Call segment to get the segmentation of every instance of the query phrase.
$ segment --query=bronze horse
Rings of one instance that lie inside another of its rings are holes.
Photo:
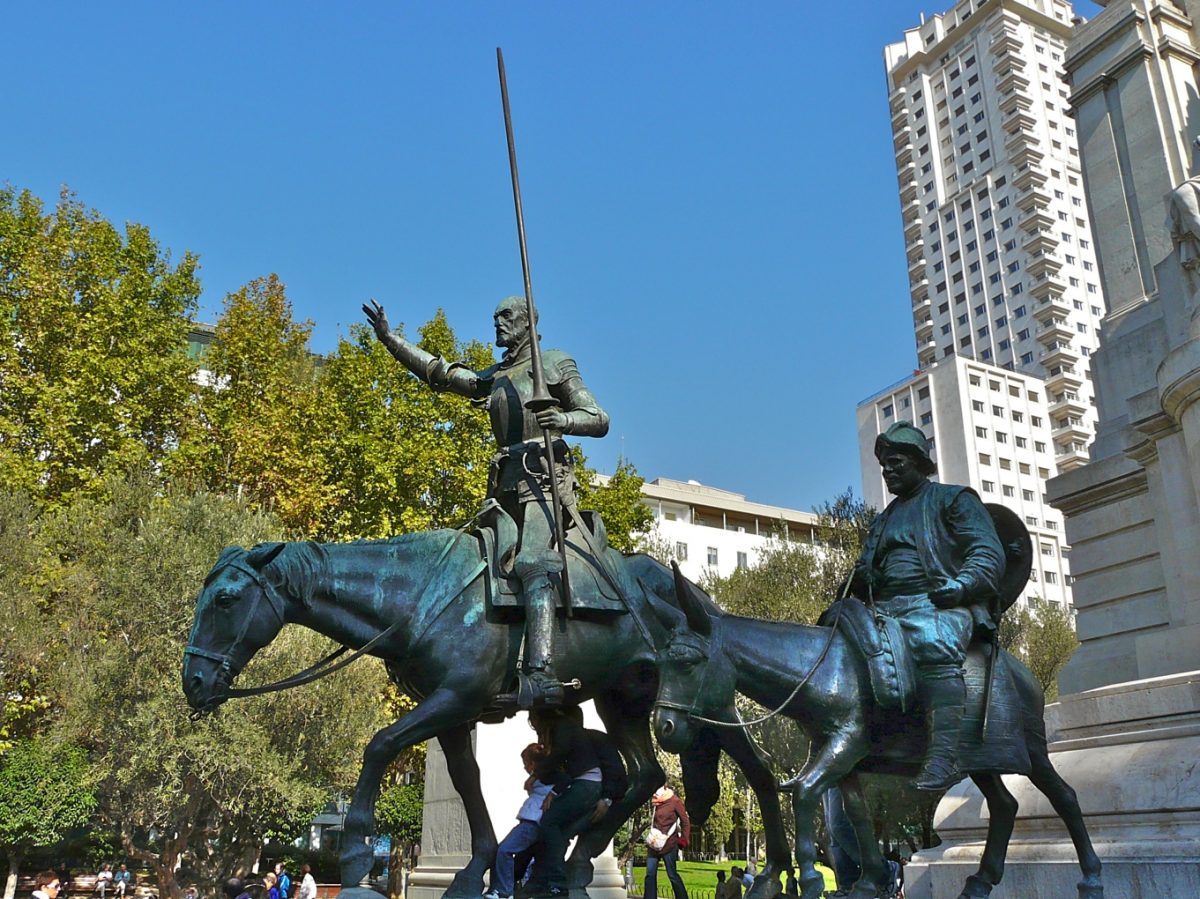
[[[874,700],[865,663],[842,635],[827,628],[764,621],[723,614],[694,586],[678,577],[677,592],[682,613],[656,603],[659,618],[674,625],[659,660],[660,688],[653,715],[654,732],[662,748],[675,752],[694,746],[696,726],[706,720],[738,722],[734,699],[737,692],[798,722],[813,743],[808,760],[798,775],[783,786],[792,788],[796,828],[795,856],[802,899],[818,899],[823,893],[823,878],[814,868],[813,820],[822,793],[839,784],[860,847],[862,875],[850,894],[853,899],[892,895],[857,772],[917,773],[926,743],[921,722],[879,709]],[[1075,792],[1054,770],[1047,751],[1042,690],[1024,665],[1006,653],[1000,657],[1011,673],[1022,711],[1023,737],[1031,765],[1030,780],[1046,795],[1070,832],[1084,876],[1077,886],[1080,899],[1102,899],[1101,866],[1086,829]],[[986,799],[990,815],[985,848],[978,871],[969,877],[958,899],[986,897],[1000,880],[1018,805],[995,770],[970,774]]]
[[[374,833],[374,810],[385,768],[405,747],[435,737],[441,744],[452,781],[463,800],[471,832],[472,858],[453,880],[446,896],[477,898],[483,891],[485,874],[494,863],[497,842],[481,791],[479,769],[471,749],[470,730],[514,679],[523,631],[521,619],[490,604],[479,540],[453,531],[430,531],[382,541],[347,544],[279,543],[226,550],[210,573],[198,598],[182,674],[184,691],[193,709],[211,712],[229,697],[235,679],[256,652],[272,641],[286,623],[302,624],[354,649],[369,646],[369,654],[384,660],[390,677],[418,706],[370,740],[346,821],[341,860],[342,893],[357,887],[368,875],[372,860],[367,838]],[[633,608],[631,613],[559,617],[555,668],[563,679],[578,678],[582,688],[569,692],[572,701],[592,700],[629,769],[629,791],[599,823],[581,835],[568,866],[571,886],[585,887],[592,879],[592,859],[604,850],[621,824],[663,783],[664,775],[655,758],[648,723],[657,683],[656,650],[667,634],[651,610],[650,599],[674,603],[671,571],[646,556],[626,557],[609,548],[609,562]],[[753,744],[740,731],[719,734],[718,743],[747,773],[768,820],[781,820],[775,783]],[[780,827],[768,843],[771,861],[760,875],[752,896],[769,896],[778,890],[778,876],[788,865],[788,849]]]

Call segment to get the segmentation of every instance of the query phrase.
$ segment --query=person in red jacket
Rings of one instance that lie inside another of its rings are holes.
[[[652,798],[652,826],[668,836],[661,848],[648,847],[644,899],[657,899],[657,871],[660,861],[664,866],[674,894],[674,899],[688,899],[686,888],[676,868],[680,848],[688,846],[690,839],[690,821],[683,803],[669,786],[665,784],[657,790]]]

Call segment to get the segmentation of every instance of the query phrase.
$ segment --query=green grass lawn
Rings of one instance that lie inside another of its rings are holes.
[[[735,860],[723,863],[679,861],[677,868],[691,899],[713,899],[716,882],[716,872],[723,869],[727,874],[733,865],[743,866],[742,862]],[[658,877],[658,894],[661,899],[671,899],[672,893],[664,871],[660,865]],[[633,872],[635,887],[639,895],[643,894],[645,866],[635,865]],[[818,864],[818,869],[825,878],[827,889],[832,890],[836,888],[833,871]]]

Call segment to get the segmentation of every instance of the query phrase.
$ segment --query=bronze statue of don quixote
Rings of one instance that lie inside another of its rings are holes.
[[[570,890],[585,897],[594,859],[664,780],[651,739],[682,757],[688,811],[702,825],[717,800],[717,762],[723,750],[742,769],[761,807],[767,854],[747,899],[772,899],[786,870],[796,869],[801,899],[822,897],[824,881],[814,867],[813,820],[821,793],[838,786],[859,844],[862,874],[850,893],[853,899],[894,896],[858,779],[859,771],[908,774],[918,789],[941,791],[969,775],[986,797],[990,814],[984,857],[958,897],[985,897],[1000,880],[1017,807],[1000,775],[1024,773],[1046,794],[1074,840],[1082,870],[1080,899],[1103,897],[1100,872],[1074,793],[1055,772],[1047,753],[1041,689],[1022,664],[997,647],[996,626],[1028,579],[1031,546],[1022,522],[1002,507],[984,506],[970,489],[935,483],[924,434],[903,422],[881,435],[875,450],[894,500],[873,524],[864,551],[818,627],[728,616],[696,586],[650,557],[611,549],[600,516],[578,508],[565,436],[604,436],[609,420],[568,353],[540,348],[503,55],[496,50],[525,295],[501,301],[492,316],[501,360],[482,371],[428,354],[392,331],[382,304],[364,305],[366,318],[396,360],[431,388],[465,395],[488,411],[496,442],[486,502],[464,526],[349,544],[279,543],[225,549],[201,588],[182,669],[183,690],[196,716],[212,712],[228,699],[302,686],[368,654],[383,660],[390,678],[417,706],[370,740],[345,824],[341,861],[341,897],[368,899],[375,807],[386,767],[403,749],[436,737],[471,827],[471,857],[444,894],[452,899],[480,897],[498,850],[469,736],[472,726],[527,710],[593,702],[629,772],[629,790],[597,823],[583,827],[566,869]],[[262,687],[236,688],[237,675],[289,622],[310,627],[342,646],[305,671]],[[797,776],[779,785],[734,706],[738,692],[797,722],[812,742]],[[790,791],[795,815],[795,846],[789,848],[778,791]]]

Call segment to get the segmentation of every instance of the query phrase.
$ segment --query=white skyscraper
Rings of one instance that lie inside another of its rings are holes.
[[[1085,463],[1096,419],[1088,373],[1089,356],[1099,344],[1099,326],[1105,310],[1084,197],[1074,120],[1070,118],[1063,60],[1074,12],[1066,0],[964,0],[947,13],[926,20],[885,51],[919,368],[924,370],[956,355],[1044,378],[1053,447],[1052,469],[1061,473]]]

